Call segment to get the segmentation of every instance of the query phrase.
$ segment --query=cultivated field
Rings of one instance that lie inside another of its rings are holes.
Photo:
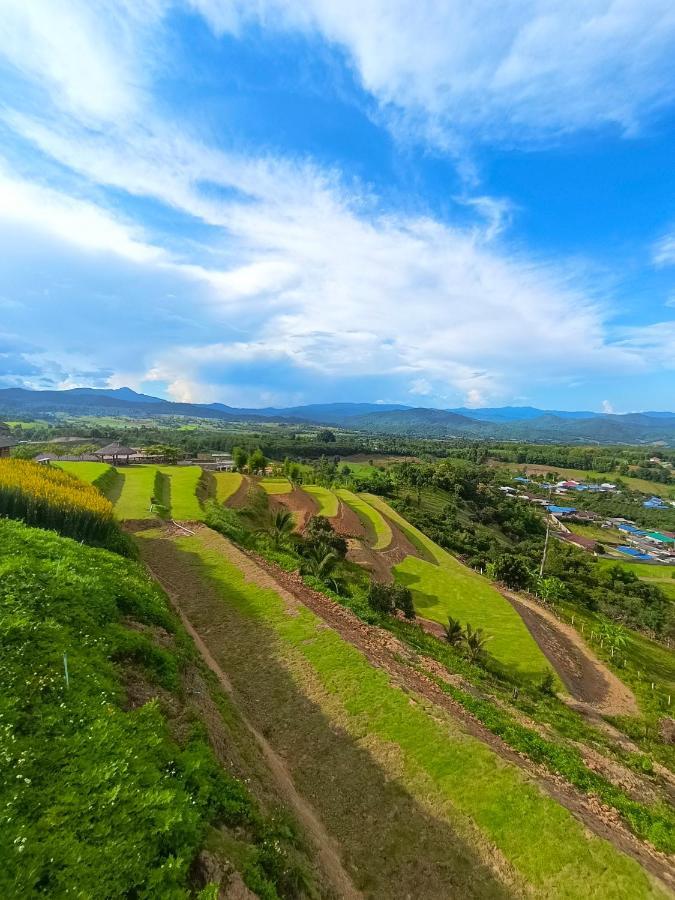
[[[449,616],[482,629],[491,637],[485,649],[499,662],[529,677],[542,676],[549,668],[547,661],[519,615],[508,602],[488,580],[467,567],[424,535],[380,498],[373,495],[364,495],[370,503],[395,522],[412,543],[434,562],[408,557],[394,568],[396,580],[412,589],[416,611],[421,616],[446,626]]]
[[[372,530],[375,538],[373,550],[384,550],[391,544],[392,538],[391,527],[381,513],[361,497],[346,489],[339,489],[336,493],[341,500],[355,512],[363,523]]]
[[[154,515],[151,511],[151,499],[154,494],[157,466],[124,466],[117,470],[123,479],[120,493],[115,503],[115,513],[118,518],[124,520],[138,520],[150,518]]]
[[[346,866],[361,893],[376,900],[410,896],[423,898],[537,896],[541,897],[646,898],[660,893],[637,863],[592,834],[570,812],[542,793],[531,777],[471,735],[457,719],[412,691],[400,689],[385,672],[305,605],[291,601],[266,573],[217,535],[202,528],[196,536],[170,540],[153,532],[141,539],[143,556],[170,587],[181,607],[232,684],[237,703],[283,761],[299,792],[310,799],[321,821],[339,845]],[[373,847],[386,847],[386,853],[373,853]]]
[[[111,468],[107,463],[83,461],[59,461],[55,460],[50,464],[77,477],[81,480],[89,483],[93,483],[102,476],[109,472]]]
[[[337,495],[330,489],[315,485],[305,485],[301,489],[314,498],[318,505],[318,514],[331,518],[337,517],[338,513],[339,503]]]
[[[263,478],[258,482],[261,488],[271,495],[284,494],[288,493],[292,490],[292,486],[289,480],[285,478]]]
[[[215,472],[214,476],[216,480],[216,499],[221,503],[226,503],[239,489],[242,483],[242,474],[233,472]]]
[[[195,492],[202,473],[200,466],[162,466],[159,471],[169,478],[170,512],[173,519],[188,521],[202,520],[202,509]]]

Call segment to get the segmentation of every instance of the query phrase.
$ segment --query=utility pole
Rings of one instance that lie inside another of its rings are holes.
[[[544,570],[546,561],[548,545],[550,528],[550,524],[547,520],[547,526],[545,540],[541,562],[539,572],[539,577],[543,579]]]

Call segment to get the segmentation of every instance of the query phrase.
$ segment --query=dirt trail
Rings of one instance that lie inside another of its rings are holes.
[[[604,715],[639,715],[639,710],[635,697],[627,686],[597,658],[572,626],[557,619],[553,613],[531,599],[500,587],[501,592],[519,614],[543,652],[575,699]]]
[[[675,885],[675,864],[673,860],[638,840],[623,823],[616,812],[601,805],[595,798],[582,794],[562,779],[513,750],[485,727],[462,706],[445,693],[434,679],[443,673],[430,661],[427,673],[410,665],[407,660],[412,661],[410,648],[383,629],[366,624],[324,595],[307,587],[296,573],[289,573],[236,547],[220,535],[204,526],[196,528],[196,536],[205,547],[221,554],[242,571],[247,579],[262,587],[274,589],[291,610],[301,604],[310,609],[349,642],[361,650],[370,662],[387,672],[395,684],[426,698],[461,722],[466,732],[489,746],[504,759],[522,769],[549,795],[566,808],[593,832],[637,860],[645,869],[663,880],[672,889]],[[322,829],[325,853],[334,845],[319,822],[318,827]],[[180,595],[171,597],[180,612]],[[160,573],[153,573],[166,589]],[[210,666],[213,661],[210,653],[207,662]],[[342,893],[346,897],[359,895]]]
[[[349,900],[358,900],[363,896],[356,888],[343,866],[336,843],[328,834],[313,808],[297,790],[285,764],[262,735],[243,714],[240,709],[242,720],[254,738],[281,792],[315,845],[321,867],[339,897]],[[233,696],[233,687],[227,675],[216,662],[207,645],[188,619],[181,609],[180,596],[170,589],[159,574],[146,562],[148,568],[155,579],[162,585],[187,632],[192,638],[197,649],[208,667],[216,676],[223,690],[229,695]],[[242,553],[242,562],[247,561]]]

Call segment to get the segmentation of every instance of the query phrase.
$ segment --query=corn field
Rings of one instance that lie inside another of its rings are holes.
[[[53,530],[78,540],[119,550],[122,537],[114,517],[112,504],[94,487],[61,470],[18,459],[0,460],[0,516],[21,520],[29,525]]]

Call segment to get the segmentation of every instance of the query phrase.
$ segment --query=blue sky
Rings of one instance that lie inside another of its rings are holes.
[[[620,411],[675,408],[675,8],[670,0],[509,0],[496,12],[487,0],[256,0],[0,0],[0,385],[36,387],[127,386],[173,399],[260,406],[339,400],[393,401],[426,406],[530,405]]]

